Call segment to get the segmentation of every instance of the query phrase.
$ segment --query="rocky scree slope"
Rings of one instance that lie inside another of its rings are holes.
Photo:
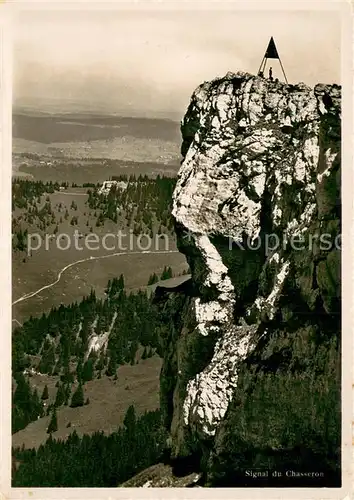
[[[160,301],[161,312],[166,318],[166,329],[162,334],[165,354],[161,377],[161,403],[165,424],[170,432],[171,458],[189,461],[203,471],[208,485],[243,485],[245,467],[313,469],[314,459],[318,468],[326,471],[326,481],[337,485],[339,474],[340,412],[340,251],[336,239],[340,233],[340,178],[341,88],[337,85],[317,85],[313,89],[302,83],[289,85],[239,72],[200,85],[195,91],[181,126],[183,160],[173,198],[173,211],[180,250],[186,255],[193,277],[186,291],[170,294]]]

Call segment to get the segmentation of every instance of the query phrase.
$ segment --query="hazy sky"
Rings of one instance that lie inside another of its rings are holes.
[[[309,84],[340,82],[340,19],[331,12],[304,12],[280,13],[201,11],[145,11],[37,12],[23,13],[16,24],[14,50],[14,84],[13,93],[15,105],[27,105],[42,108],[48,107],[50,101],[62,103],[65,111],[76,110],[77,106],[94,111],[107,110],[122,115],[163,116],[182,115],[187,107],[191,93],[200,83],[231,71],[243,70],[256,74],[271,35],[274,36],[289,82],[303,81]],[[277,61],[272,61],[274,75],[282,77]]]

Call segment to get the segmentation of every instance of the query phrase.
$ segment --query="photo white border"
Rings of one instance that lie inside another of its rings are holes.
[[[107,2],[80,0],[59,3],[55,1],[40,0],[36,2],[31,1],[0,3],[0,91],[1,95],[0,128],[1,167],[0,180],[0,292],[1,299],[0,312],[0,322],[2,341],[0,352],[0,498],[23,499],[69,499],[73,498],[94,499],[131,499],[135,498],[158,499],[196,498],[200,499],[217,498],[221,496],[225,499],[244,498],[300,498],[304,499],[349,498],[353,483],[352,419],[353,409],[352,373],[353,369],[353,330],[352,326],[353,300],[353,240],[354,236],[353,219],[353,35],[353,5],[345,1],[310,1],[304,2],[288,1],[276,2],[197,0],[185,2],[147,0],[143,1]],[[12,132],[12,25],[18,13],[24,10],[105,10],[127,10],[141,9],[154,10],[167,10],[184,9],[189,10],[306,11],[335,11],[341,14],[341,74],[342,96],[342,167],[342,189],[343,240],[342,261],[342,361],[342,473],[343,483],[341,488],[173,488],[11,488],[11,333],[12,329],[11,308],[11,220]]]

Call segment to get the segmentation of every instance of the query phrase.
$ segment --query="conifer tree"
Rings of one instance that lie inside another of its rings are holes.
[[[94,360],[91,358],[90,358],[84,363],[82,371],[82,381],[84,382],[92,380],[93,376],[93,368]]]
[[[167,267],[165,266],[161,275],[161,280],[166,280],[172,278],[173,276],[172,268],[171,267]]]
[[[45,386],[42,393],[41,399],[43,400],[47,400],[49,397],[48,388],[46,384]]]
[[[106,373],[107,376],[111,376],[115,375],[117,368],[116,359],[114,355],[112,355],[111,354],[106,372]]]
[[[154,274],[150,275],[148,282],[148,285],[152,285],[158,282],[159,280],[158,275],[157,277],[156,273],[152,273]]]
[[[80,383],[82,382],[83,374],[83,368],[82,361],[81,357],[78,361],[76,369],[76,373],[78,382]]]
[[[121,274],[118,280],[118,289],[120,290],[124,290],[125,283],[124,282],[124,278],[123,274]]]
[[[67,383],[65,387],[65,397],[64,404],[67,405],[68,405],[70,396],[71,394],[71,384],[69,383]]]
[[[130,405],[129,408],[128,408],[124,418],[123,423],[127,429],[133,429],[135,425],[136,421],[136,419],[135,410],[133,405]]]
[[[34,389],[31,400],[31,406],[29,415],[30,421],[36,420],[38,417],[42,417],[43,415],[43,406],[42,402],[39,397],[37,389]]]
[[[55,403],[54,403],[56,407],[62,406],[65,401],[65,388],[63,384],[62,384],[60,385],[59,386],[56,395]]]
[[[56,408],[54,407],[51,419],[49,425],[47,429],[47,433],[50,434],[57,431],[58,429],[57,416],[56,412]]]
[[[79,384],[78,388],[77,388],[72,397],[70,407],[74,408],[76,407],[83,406],[84,404],[84,393],[83,388],[81,384]]]

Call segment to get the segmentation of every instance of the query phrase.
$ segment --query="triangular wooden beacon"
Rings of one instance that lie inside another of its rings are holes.
[[[274,41],[273,37],[271,37],[266,51],[260,66],[258,73],[259,76],[263,76],[266,66],[268,58],[269,59],[278,59],[285,79],[286,83],[288,83],[282,63],[277,49]],[[270,74],[271,79],[272,78],[272,74]]]

